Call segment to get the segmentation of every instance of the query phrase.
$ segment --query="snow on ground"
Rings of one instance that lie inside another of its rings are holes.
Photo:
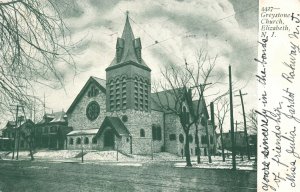
[[[17,153],[15,150],[14,157],[15,159],[17,156],[18,155],[18,159],[30,159],[30,155],[29,151],[20,151]],[[8,154],[4,156],[1,157],[4,159],[11,159],[13,155],[12,151],[11,153]]]
[[[84,153],[84,163],[94,163],[109,162],[114,163],[118,162],[118,164],[122,165],[122,163],[133,165],[135,163],[138,167],[144,163],[159,162],[174,162],[175,167],[186,167],[185,157],[181,157],[177,155],[165,152],[157,153],[153,153],[153,155],[125,155],[119,152],[118,155],[116,151],[107,151],[85,150]],[[42,150],[34,153],[34,159],[39,160],[69,162],[80,162],[81,156],[81,150]],[[208,162],[208,156],[201,156],[201,163],[197,165],[197,159],[196,155],[191,157],[192,163],[194,168],[202,168],[225,169],[232,169],[232,160],[228,157],[224,163],[221,156],[212,156],[212,163]],[[256,170],[256,166],[254,166],[254,159],[248,161],[245,156],[243,162],[240,157],[237,157],[237,169],[244,170]],[[29,151],[19,151],[19,159],[30,159]],[[12,153],[6,152],[0,152],[0,157],[3,159],[12,159]],[[16,151],[15,156],[16,158]]]
[[[226,159],[224,163],[222,160],[222,157],[218,156],[212,156],[212,163],[209,163],[208,158],[207,156],[201,156],[200,162],[202,163],[198,164],[197,165],[196,157],[192,157],[192,162],[193,168],[202,168],[221,169],[232,169],[232,159]],[[236,161],[237,169],[240,170],[256,170],[256,166],[254,165],[254,161],[253,157],[250,161],[248,159],[244,158],[243,162],[240,158],[237,158]],[[179,162],[174,164],[175,167],[186,167],[186,163],[184,162]]]
[[[117,157],[119,161],[125,161],[131,158],[129,157],[128,157],[122,154],[123,153],[118,153],[115,151],[87,151],[87,153],[88,154],[84,155],[84,160],[89,160],[96,161],[94,160],[105,161],[117,161]],[[116,156],[118,155],[118,157]]]
[[[46,150],[42,151],[39,151],[34,154],[34,157],[37,159],[47,159],[60,160],[73,158],[82,151],[78,150],[54,150],[52,151]]]

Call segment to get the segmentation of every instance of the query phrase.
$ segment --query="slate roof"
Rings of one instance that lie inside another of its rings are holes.
[[[84,95],[86,92],[87,88],[88,88],[90,83],[94,82],[99,89],[104,93],[106,93],[106,80],[92,76],[91,76],[86,83],[74,100],[70,106],[66,113],[68,114],[72,112],[76,105]]]
[[[106,80],[93,76],[90,77],[92,78],[96,81],[104,88],[106,88]]]
[[[67,134],[67,136],[71,136],[84,135],[96,135],[99,129],[97,128],[95,128],[93,129],[77,130],[71,131],[71,132]]]
[[[164,110],[160,107],[162,106],[166,107],[169,106],[171,108],[175,108],[176,102],[176,98],[173,93],[174,93],[173,90],[167,90],[163,91],[154,93],[151,93],[151,109],[161,111],[163,111]]]
[[[146,64],[142,58],[140,62],[138,58],[135,50],[134,43],[135,38],[129,21],[129,16],[127,15],[125,24],[122,35],[121,39],[125,40],[124,41],[124,46],[122,56],[119,62],[117,62],[117,60],[116,55],[109,66],[106,70],[110,70],[111,69],[119,66],[120,65],[127,64],[129,63],[134,64],[139,67],[141,67],[147,70],[151,71],[151,70]]]
[[[99,132],[98,130],[97,136],[100,136],[103,132],[106,127],[109,126],[113,129],[116,135],[120,137],[121,136],[123,135],[128,136],[130,135],[130,133],[124,124],[119,117],[112,117],[106,116],[100,127]]]
[[[180,106],[176,106],[176,96],[174,95],[174,91],[177,92],[179,92],[180,89],[176,89],[178,90],[167,90],[159,92],[153,93],[151,93],[151,109],[154,110],[159,111],[170,112],[172,111],[163,111],[165,110],[160,107],[162,106],[168,106],[171,108],[179,107]],[[200,103],[199,110],[203,111],[206,117],[209,118],[209,116],[206,105],[205,99],[201,99],[203,100]],[[194,108],[195,111],[197,109],[198,101],[199,100],[193,100],[195,101],[192,101]],[[180,93],[176,93],[179,94],[181,94]]]
[[[37,123],[37,125],[39,125],[47,123],[55,123],[59,122],[62,123],[66,123],[67,121],[67,116],[65,112],[63,111],[59,111],[61,112],[47,113],[44,115],[42,120]]]

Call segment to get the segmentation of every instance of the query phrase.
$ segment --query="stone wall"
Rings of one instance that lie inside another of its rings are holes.
[[[164,132],[163,113],[161,112],[155,111],[147,112],[135,110],[127,110],[125,111],[119,111],[107,113],[108,116],[113,116],[118,117],[122,120],[122,116],[126,115],[128,118],[127,122],[123,122],[125,126],[126,126],[130,133],[133,138],[143,138],[140,135],[140,131],[142,128],[145,132],[145,136],[144,138],[151,138],[152,140],[152,126],[153,124],[160,125],[161,127],[162,135],[162,139],[159,141],[153,141],[153,148],[154,152],[160,152],[164,144]],[[135,154],[135,152],[133,149],[133,154]]]
[[[165,137],[166,151],[172,153],[177,154],[181,156],[183,152],[183,156],[184,154],[184,146],[186,138],[178,116],[171,114],[167,114],[166,117],[166,125],[165,129],[166,135]],[[195,138],[196,128],[193,124],[190,129],[189,133],[192,137],[192,141],[189,142],[190,152],[191,155],[196,155],[196,147]],[[201,155],[204,155],[205,148],[207,148],[207,144],[202,144],[201,141],[201,136],[206,136],[206,131],[204,126],[200,125],[198,127],[198,134],[201,152]],[[215,134],[213,134],[212,126],[208,125],[209,135],[213,137],[213,141],[210,145],[210,150],[214,150],[216,143],[216,139]],[[181,144],[179,137],[180,133],[181,135],[182,133],[184,140]],[[170,134],[175,134],[175,140],[170,140]]]
[[[96,128],[100,128],[101,125],[106,115],[106,97],[105,93],[104,93],[99,90],[99,94],[95,97],[88,97],[87,94],[88,90],[77,104],[73,110],[69,115],[68,113],[68,122],[69,126],[73,127],[73,130],[89,129]],[[100,113],[97,119],[93,121],[89,120],[86,115],[86,109],[87,105],[92,101],[97,101],[97,102],[100,106]],[[87,90],[90,88],[92,84],[90,84]]]
[[[147,137],[141,138],[142,137],[138,137],[136,138],[132,138],[132,148],[133,154],[144,154],[142,155],[149,154],[147,155],[152,154],[152,149],[153,151],[152,145],[153,147],[152,142],[152,138]]]
[[[116,140],[116,149],[124,153],[129,154],[131,153],[130,148],[131,148],[130,146],[130,142],[131,142],[129,137],[123,136],[119,137],[117,137]]]

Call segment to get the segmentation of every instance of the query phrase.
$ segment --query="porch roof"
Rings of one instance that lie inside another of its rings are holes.
[[[71,136],[84,135],[96,135],[98,131],[98,128],[94,128],[96,129],[89,129],[81,130],[77,130],[71,131],[71,132],[67,134],[67,136]]]
[[[124,124],[119,117],[110,117],[106,116],[101,126],[100,127],[99,131],[97,132],[97,136],[99,136],[103,133],[104,129],[108,126],[112,128],[117,136],[119,137],[123,135],[128,136],[130,136],[130,133]]]

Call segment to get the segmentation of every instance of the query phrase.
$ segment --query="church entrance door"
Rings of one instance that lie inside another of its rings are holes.
[[[105,131],[104,134],[104,147],[107,149],[113,149],[114,147],[114,134],[112,129],[109,129]]]

